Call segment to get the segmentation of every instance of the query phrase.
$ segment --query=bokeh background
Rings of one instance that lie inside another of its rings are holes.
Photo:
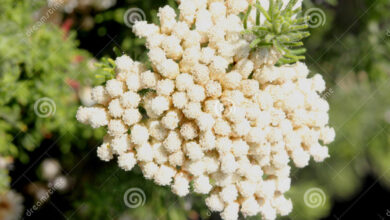
[[[101,84],[106,73],[95,64],[105,62],[105,58],[125,53],[137,60],[146,60],[144,41],[135,38],[131,30],[129,10],[138,12],[137,18],[157,23],[157,8],[167,4],[176,7],[175,0],[1,0],[0,7],[0,220],[21,213],[23,219],[169,219],[174,220],[219,219],[218,214],[209,212],[203,203],[201,196],[195,195],[179,198],[166,189],[144,180],[139,170],[124,172],[113,162],[106,163],[98,160],[96,150],[102,139],[104,130],[94,130],[77,122],[74,118],[78,105],[91,103],[88,92],[92,86]],[[290,216],[282,219],[306,220],[323,219],[390,219],[390,2],[386,0],[304,0],[304,10],[310,17],[310,30],[313,35],[304,42],[308,51],[306,61],[313,73],[322,73],[328,88],[323,95],[330,103],[330,122],[337,132],[336,141],[329,146],[331,157],[324,162],[292,172],[293,186],[288,195],[293,200],[294,209]],[[127,198],[130,189],[141,190],[137,197]],[[135,208],[124,201],[136,203]]]

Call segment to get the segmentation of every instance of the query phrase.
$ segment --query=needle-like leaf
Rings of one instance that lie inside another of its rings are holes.
[[[309,26],[305,23],[309,18],[301,16],[302,7],[293,8],[299,0],[291,0],[283,9],[283,1],[279,0],[270,0],[269,8],[266,11],[257,0],[253,7],[256,9],[256,21],[254,27],[248,28],[247,24],[250,13],[253,6],[249,6],[243,20],[244,28],[243,34],[251,34],[255,36],[255,39],[251,42],[250,46],[254,49],[262,47],[273,47],[282,54],[282,58],[278,61],[277,65],[293,63],[306,58],[302,55],[307,51],[303,48],[300,48],[303,44],[302,40],[311,34],[306,30]],[[263,14],[266,19],[261,25],[260,21],[260,14]]]

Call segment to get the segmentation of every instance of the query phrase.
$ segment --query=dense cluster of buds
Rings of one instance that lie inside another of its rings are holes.
[[[253,216],[260,213],[264,219],[275,219],[277,214],[286,215],[292,210],[292,202],[283,195],[290,187],[290,160],[298,167],[307,166],[311,157],[316,161],[322,161],[329,156],[326,145],[333,141],[336,132],[328,126],[328,102],[319,96],[325,89],[325,82],[319,74],[308,78],[309,71],[305,64],[299,62],[291,65],[275,66],[281,55],[273,48],[250,50],[251,36],[242,36],[243,24],[239,14],[245,11],[252,2],[244,0],[228,0],[224,1],[208,0],[180,0],[179,5],[180,14],[178,20],[174,9],[168,6],[159,9],[160,26],[139,21],[132,27],[136,35],[145,38],[152,69],[124,55],[116,59],[116,76],[104,85],[92,88],[92,97],[96,104],[92,107],[80,107],[76,118],[83,123],[90,124],[93,128],[107,126],[108,133],[98,151],[98,156],[106,162],[117,156],[119,166],[125,170],[131,170],[137,163],[146,179],[152,179],[157,185],[169,185],[174,193],[180,196],[188,195],[191,183],[196,193],[207,194],[206,204],[211,211],[221,212],[221,217],[226,220],[237,219],[240,211],[244,216]],[[254,21],[256,14],[251,14],[248,20],[249,25]]]

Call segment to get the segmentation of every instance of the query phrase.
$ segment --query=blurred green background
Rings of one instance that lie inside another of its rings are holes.
[[[157,23],[157,8],[167,4],[176,7],[175,0],[69,0],[59,6],[54,4],[50,10],[45,0],[2,0],[0,6],[0,194],[12,188],[24,195],[24,206],[28,209],[39,201],[39,190],[47,190],[54,181],[61,177],[66,179],[66,187],[55,191],[45,203],[29,217],[25,214],[25,219],[65,218],[74,219],[218,219],[218,214],[209,212],[203,203],[202,197],[197,195],[179,198],[172,194],[169,189],[157,186],[143,179],[140,171],[125,172],[119,169],[115,162],[105,163],[96,158],[96,149],[103,136],[104,130],[94,130],[77,122],[74,117],[79,104],[88,105],[87,91],[90,87],[101,83],[101,79],[94,76],[105,74],[93,64],[105,57],[114,57],[119,53],[125,53],[137,60],[146,60],[144,41],[136,38],[124,21],[124,13],[130,8],[141,8],[147,21]],[[336,141],[329,146],[331,157],[322,163],[312,163],[309,167],[292,172],[292,188],[288,195],[294,202],[294,211],[287,219],[305,220],[318,219],[353,219],[365,211],[369,219],[381,219],[390,218],[390,81],[390,2],[386,0],[304,0],[304,10],[313,10],[311,37],[306,40],[307,62],[313,72],[322,74],[326,80],[328,89],[322,95],[330,102],[330,122],[336,131]],[[145,192],[145,205],[130,210],[123,202],[125,191],[133,187],[139,187]],[[43,165],[47,158],[52,158],[60,164],[59,171],[52,177],[44,176]],[[324,202],[314,207],[304,200],[305,194],[316,188]],[[36,114],[36,104],[43,97],[55,100],[54,104],[38,110],[42,114]]]

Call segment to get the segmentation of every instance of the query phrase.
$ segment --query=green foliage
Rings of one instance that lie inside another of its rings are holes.
[[[9,188],[10,180],[9,176],[8,175],[8,170],[4,169],[0,169],[0,194],[2,194]]]
[[[102,72],[97,74],[96,77],[101,79],[105,82],[106,81],[114,78],[116,73],[115,72],[115,62],[113,59],[104,57],[104,58],[101,59],[101,62],[96,64],[96,66],[102,70],[103,70]]]
[[[116,163],[104,164],[104,169],[95,174],[93,178],[85,179],[80,187],[82,187],[81,195],[77,195],[76,209],[81,211],[74,213],[80,219],[107,219],[110,217],[113,219],[118,219],[122,216],[127,215],[136,220],[150,220],[155,219],[166,220],[164,219],[177,220],[185,219],[191,211],[192,206],[196,207],[198,212],[202,210],[207,210],[204,205],[200,205],[202,198],[199,196],[194,196],[181,198],[173,194],[168,187],[157,186],[154,182],[145,180],[140,170],[136,169],[130,172],[126,172],[117,167]],[[129,194],[125,196],[127,190],[137,188],[142,191],[144,196],[140,193]],[[127,207],[125,201],[133,205],[139,204],[135,208]],[[204,217],[208,214],[203,211]],[[72,211],[68,214],[74,214]]]
[[[310,35],[309,31],[305,31],[309,26],[306,24],[307,18],[301,16],[302,8],[292,9],[297,2],[297,0],[291,0],[282,10],[283,4],[282,0],[270,0],[270,5],[268,11],[264,9],[258,1],[253,5],[256,9],[256,24],[252,28],[248,29],[247,24],[247,20],[253,6],[249,6],[243,20],[245,29],[244,34],[251,34],[255,35],[255,39],[250,44],[251,48],[259,48],[263,47],[268,48],[275,48],[284,56],[278,60],[277,65],[290,64],[306,58],[302,55],[306,52],[306,48],[301,48],[303,44],[302,40]],[[266,19],[261,26],[260,14],[263,14]]]
[[[307,55],[307,63],[312,64],[311,69],[321,73],[331,82],[335,82],[338,76],[344,76],[350,74],[358,75],[362,72],[366,73],[371,81],[379,81],[388,79],[390,65],[389,60],[390,48],[390,13],[387,11],[390,6],[390,2],[385,0],[379,0],[374,2],[369,0],[362,0],[349,2],[345,1],[338,1],[337,8],[332,8],[321,5],[316,5],[307,0],[305,3],[305,8],[319,8],[325,12],[325,25],[317,28],[311,29],[311,37],[305,41],[305,45],[308,50]]]
[[[329,214],[331,207],[332,202],[329,194],[325,188],[320,185],[321,183],[312,178],[313,179],[305,179],[305,181],[294,182],[294,178],[292,188],[286,193],[288,197],[292,199],[293,205],[293,210],[288,217],[280,217],[280,219],[308,220],[325,218]],[[311,201],[309,197],[310,193],[315,198],[315,202]],[[305,199],[305,193],[307,193],[306,202]],[[310,190],[315,190],[311,193]]]
[[[132,31],[132,28],[127,26],[124,21],[124,16],[127,10],[134,8],[139,8],[144,12],[145,16],[143,19],[157,24],[159,21],[157,16],[158,8],[168,4],[175,9],[177,8],[176,0],[165,0],[161,1],[151,0],[125,0],[111,9],[97,13],[94,17],[95,24],[96,24],[93,30],[86,32],[80,32],[80,38],[85,37],[87,41],[92,38],[98,41],[107,39],[107,32],[115,41],[103,48],[97,47],[96,57],[115,57],[119,54],[111,49],[116,46],[120,52],[129,55],[133,59],[147,64],[147,58],[145,45],[145,39],[137,38]]]
[[[92,136],[96,135],[100,137],[102,132],[84,129],[75,119],[75,115],[79,102],[76,91],[80,84],[89,83],[88,79],[93,78],[93,74],[86,62],[89,58],[89,54],[79,49],[73,32],[66,36],[61,29],[53,25],[32,19],[33,12],[38,10],[46,1],[22,1],[4,0],[0,5],[0,55],[0,155],[14,157],[25,163],[29,161],[28,153],[40,146],[43,140],[50,139],[55,143],[47,148],[59,147],[63,153],[68,153],[72,146],[86,147],[86,143]],[[37,102],[43,98],[50,101],[39,106]],[[51,114],[43,114],[47,109]]]

